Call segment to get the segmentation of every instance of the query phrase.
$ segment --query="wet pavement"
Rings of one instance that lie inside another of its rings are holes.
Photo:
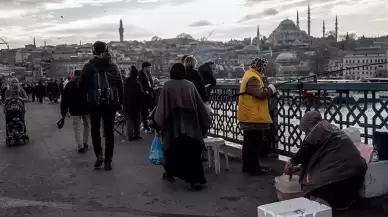
[[[115,154],[113,162],[113,171],[93,170],[94,155],[92,150],[84,154],[78,154],[77,149],[71,129],[72,123],[71,119],[67,119],[64,128],[59,131],[56,127],[56,123],[60,118],[59,105],[35,104],[28,104],[26,118],[29,136],[31,141],[25,145],[10,147],[5,146],[4,117],[3,112],[0,113],[0,216],[15,217],[21,216],[52,217],[86,217],[90,216],[99,217],[203,217],[252,217],[257,216],[257,206],[276,201],[276,194],[273,187],[274,175],[259,177],[251,177],[241,174],[239,162],[231,162],[231,172],[222,170],[220,175],[215,175],[213,170],[207,168],[206,173],[208,181],[206,188],[200,192],[190,192],[186,183],[179,181],[172,183],[167,183],[161,180],[163,169],[148,162],[148,152],[153,135],[143,135],[144,140],[136,142],[125,142],[121,136],[117,135],[116,140]],[[379,199],[371,201],[365,201],[350,212],[342,213],[337,216],[384,216],[388,213],[388,199]]]

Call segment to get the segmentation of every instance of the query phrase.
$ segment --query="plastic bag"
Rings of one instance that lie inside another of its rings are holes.
[[[155,136],[155,137],[152,143],[149,154],[149,161],[154,164],[157,165],[164,165],[165,161],[165,159],[162,145],[161,141],[160,136]]]

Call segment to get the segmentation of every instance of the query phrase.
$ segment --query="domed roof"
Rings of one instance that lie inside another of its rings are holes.
[[[248,45],[246,46],[241,50],[244,52],[260,52],[260,50],[258,46],[254,45],[250,44],[252,45]]]
[[[282,21],[279,25],[280,26],[295,26],[295,24],[292,20],[288,19],[286,19]]]
[[[279,54],[276,58],[276,62],[289,61],[295,61],[297,59],[296,54],[288,52],[283,53]]]

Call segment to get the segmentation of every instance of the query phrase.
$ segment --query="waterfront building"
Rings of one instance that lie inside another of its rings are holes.
[[[385,71],[388,69],[386,61],[387,61],[387,50],[382,49],[378,48],[360,48],[347,55],[343,59],[343,66],[345,70],[343,72],[343,76],[347,78],[354,79],[358,80],[373,77],[377,75],[379,71]],[[378,65],[366,66],[369,64],[376,64]],[[357,68],[349,69],[346,68],[358,67]],[[377,63],[382,63],[380,64]]]
[[[343,58],[333,58],[328,61],[328,63],[325,68],[325,71],[337,71],[342,69],[343,67]],[[343,77],[342,74],[344,73],[340,73],[331,75],[329,76],[333,77]]]

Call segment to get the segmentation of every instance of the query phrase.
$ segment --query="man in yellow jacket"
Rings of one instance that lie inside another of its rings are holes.
[[[276,87],[272,84],[268,84],[267,78],[263,74],[268,64],[268,60],[263,58],[256,58],[251,64],[249,69],[245,72],[240,86],[240,90],[237,113],[237,117],[240,123],[240,126],[243,131],[244,137],[242,154],[243,162],[243,172],[247,172],[251,175],[261,175],[268,172],[268,169],[263,168],[259,163],[259,159],[260,147],[265,147],[270,145],[264,143],[263,136],[265,132],[269,130],[272,123],[273,122],[269,112],[268,98],[276,93]]]

